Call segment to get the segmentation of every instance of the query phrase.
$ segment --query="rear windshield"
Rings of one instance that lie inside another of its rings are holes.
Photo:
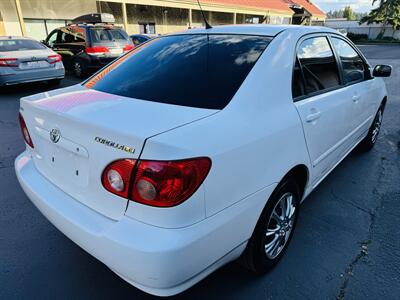
[[[119,29],[98,28],[91,28],[90,31],[93,44],[94,43],[109,42],[117,40],[127,40],[128,36],[123,30]]]
[[[86,82],[85,86],[96,90],[118,95],[156,102],[201,108],[222,109],[228,104],[270,41],[270,37],[261,36],[241,35],[193,34],[195,35],[183,35],[167,36],[154,39],[140,46]]]
[[[11,39],[9,40],[0,40],[0,52],[13,51],[36,50],[39,49],[45,49],[46,47],[42,44],[36,41],[32,40],[17,40]]]

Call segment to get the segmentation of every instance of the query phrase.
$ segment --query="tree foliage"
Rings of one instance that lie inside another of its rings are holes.
[[[356,18],[352,9],[350,6],[346,6],[343,11],[343,18],[345,18],[350,21],[355,20]]]
[[[372,2],[373,4],[379,1],[379,7],[375,9],[371,10],[371,11],[368,15],[361,19],[360,23],[366,22],[367,24],[376,23],[382,23],[382,26],[391,25],[396,29],[400,29],[400,0],[373,0]]]
[[[345,10],[343,9],[339,9],[341,10],[332,10],[328,12],[327,13],[327,17],[330,19],[345,18],[344,13]],[[360,20],[368,14],[366,13],[354,12],[353,10],[353,16],[352,20]]]

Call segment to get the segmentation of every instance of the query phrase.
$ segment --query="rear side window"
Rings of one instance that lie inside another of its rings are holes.
[[[86,83],[86,87],[105,92],[144,100],[186,106],[215,109],[221,109],[226,106],[239,88],[250,71],[272,38],[261,36],[237,35],[215,35],[196,34],[194,35],[185,35],[167,36],[154,39],[140,46],[92,78]]]
[[[8,40],[0,40],[0,52],[13,51],[35,50],[45,49],[46,47],[42,44],[36,41],[32,40],[18,40],[10,39]]]
[[[363,60],[358,54],[347,42],[343,40],[338,38],[332,37],[332,42],[335,49],[340,58],[343,70],[343,74],[345,83],[350,83],[359,81],[364,80],[365,72],[366,68]]]
[[[297,57],[301,67],[302,73],[304,77],[305,91],[308,94],[321,91],[335,87],[340,84],[337,64],[334,55],[326,37],[315,37],[303,41],[300,45],[297,52]],[[293,80],[293,94],[299,95],[299,87],[301,91],[301,83],[297,82],[300,78],[297,76],[298,79]],[[296,83],[298,87],[294,87]]]
[[[123,31],[119,29],[98,28],[91,28],[90,30],[92,41],[93,43],[110,42],[117,40],[127,40],[128,38],[127,34]]]

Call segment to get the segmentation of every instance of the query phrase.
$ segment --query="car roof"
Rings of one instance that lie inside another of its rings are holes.
[[[324,32],[328,32],[337,33],[337,31],[328,27],[316,26],[287,25],[280,25],[258,24],[245,24],[241,25],[231,25],[213,26],[211,29],[199,28],[190,29],[185,31],[179,32],[179,34],[192,34],[196,33],[211,34],[209,33],[218,34],[249,34],[256,35],[275,36],[283,31],[291,31],[295,33],[302,34]]]
[[[22,40],[20,39],[27,40],[34,40],[36,39],[28,38],[30,37],[17,36],[0,36],[0,40]]]

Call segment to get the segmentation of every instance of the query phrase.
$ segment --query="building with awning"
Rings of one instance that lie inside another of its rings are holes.
[[[107,1],[91,0],[0,0],[0,35],[23,35],[42,40],[54,29],[68,24],[73,19],[80,15],[100,12],[113,14],[116,20],[116,24],[124,28],[130,34],[140,33],[149,34],[164,34],[197,27],[205,26],[196,0],[111,0]],[[261,23],[274,24],[312,24],[316,21],[324,20],[326,15],[308,0],[200,0],[203,10],[209,22],[214,25]]]

